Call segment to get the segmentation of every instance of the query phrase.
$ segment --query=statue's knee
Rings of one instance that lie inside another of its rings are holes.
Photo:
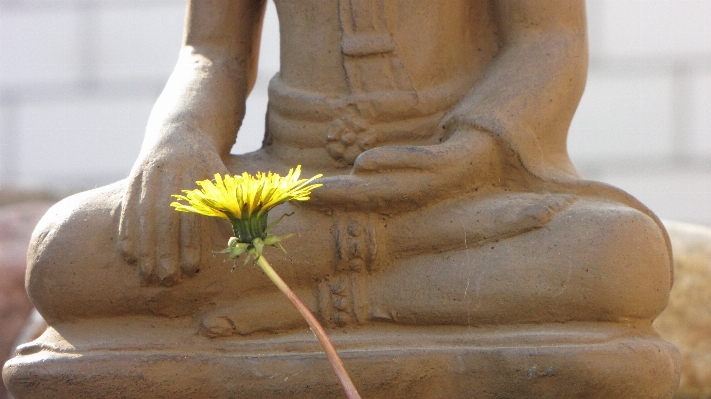
[[[115,233],[108,227],[112,225],[114,217],[108,209],[110,204],[105,204],[106,196],[96,195],[103,189],[98,189],[72,196],[53,206],[40,221],[34,230],[28,250],[27,264],[26,287],[31,300],[45,319],[49,322],[70,318],[82,313],[87,309],[79,309],[77,305],[87,296],[99,297],[104,295],[98,285],[92,284],[93,280],[100,279],[104,269],[100,253],[116,252],[112,244]]]
[[[635,209],[621,205],[617,205],[595,210],[587,215],[581,215],[579,240],[584,241],[582,251],[584,263],[595,267],[582,269],[592,282],[597,280],[597,289],[590,293],[611,314],[632,318],[654,318],[665,308],[670,290],[672,265],[663,229],[652,218]]]

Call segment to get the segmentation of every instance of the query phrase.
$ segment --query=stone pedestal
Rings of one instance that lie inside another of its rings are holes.
[[[331,335],[362,396],[366,398],[542,398],[659,399],[672,397],[678,384],[679,363],[674,361],[677,350],[654,334],[648,326],[616,323],[563,323],[519,326],[440,328],[400,327],[344,330]],[[34,399],[203,398],[342,398],[343,394],[324,355],[312,335],[305,333],[213,340],[175,332],[187,327],[179,320],[132,320],[126,319],[58,326],[46,333],[55,336],[56,348],[31,343],[22,348],[19,356],[6,364],[4,373],[17,397]],[[88,328],[95,332],[89,342],[81,331]]]

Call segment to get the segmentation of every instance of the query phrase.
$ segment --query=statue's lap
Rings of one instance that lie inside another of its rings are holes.
[[[662,232],[651,218],[632,208],[609,201],[566,194],[500,193],[483,198],[456,198],[419,211],[391,216],[301,209],[280,224],[281,231],[295,231],[298,235],[286,242],[288,257],[275,250],[267,255],[283,277],[327,324],[338,326],[384,321],[416,325],[450,324],[467,325],[642,319],[652,319],[665,308],[670,282],[670,267]],[[300,327],[302,323],[259,269],[249,264],[230,273],[232,263],[213,253],[224,247],[230,231],[219,219],[205,222],[203,233],[210,235],[209,245],[203,245],[200,270],[170,285],[148,284],[136,265],[128,265],[115,248],[123,181],[69,198],[56,205],[38,226],[31,246],[27,286],[33,302],[50,323],[75,319],[132,315],[206,318],[208,331],[215,319],[225,318],[237,325],[233,331],[219,332],[215,335]],[[241,331],[240,320],[251,320]],[[267,310],[276,305],[286,310]]]
[[[567,194],[495,191],[483,196],[465,196],[445,200],[424,209],[393,215],[300,207],[282,222],[275,234],[294,231],[298,234],[284,243],[290,255],[268,251],[269,261],[325,324],[348,368],[365,397],[465,397],[510,391],[510,397],[557,397],[561,390],[577,397],[669,398],[677,385],[679,368],[676,350],[651,331],[651,320],[665,308],[670,283],[670,266],[663,233],[650,217],[628,206],[600,198]],[[239,266],[230,274],[232,264],[214,252],[223,248],[231,232],[225,221],[204,218],[202,233],[208,235],[200,267],[166,285],[144,278],[137,265],[126,264],[116,247],[123,181],[63,200],[47,213],[36,229],[30,251],[27,284],[32,300],[51,326],[39,340],[21,347],[4,369],[6,383],[17,397],[68,399],[114,395],[117,386],[128,387],[124,397],[283,397],[283,391],[263,387],[276,374],[280,385],[297,397],[340,397],[338,385],[328,378],[328,365],[300,317],[255,265]],[[543,377],[556,379],[554,388],[539,385]],[[474,379],[484,368],[491,376]]]

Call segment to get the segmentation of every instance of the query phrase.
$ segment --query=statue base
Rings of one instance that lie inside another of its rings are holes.
[[[571,323],[477,327],[411,327],[396,325],[376,325],[333,331],[331,336],[355,384],[364,398],[543,398],[668,399],[673,397],[679,383],[680,363],[677,348],[657,337],[646,320],[633,323]],[[4,365],[3,378],[16,399],[186,398],[340,398],[344,395],[328,362],[314,336],[307,332],[257,335],[212,339],[196,334],[191,321],[176,319],[91,320],[55,326],[36,341],[20,348],[17,356]]]

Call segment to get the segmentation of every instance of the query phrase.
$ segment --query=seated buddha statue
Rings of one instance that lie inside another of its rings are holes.
[[[339,397],[339,386],[300,316],[258,268],[248,265],[229,273],[232,264],[216,252],[224,248],[231,233],[227,223],[172,210],[171,196],[217,173],[282,172],[301,164],[304,176],[325,174],[309,202],[281,206],[286,217],[274,231],[296,235],[283,243],[289,253],[268,252],[269,261],[327,328],[363,397],[672,398],[679,377],[678,352],[654,333],[650,322],[665,308],[672,279],[669,240],[657,216],[622,190],[583,179],[567,156],[566,135],[586,82],[587,44],[584,0],[457,0],[365,1],[275,0],[280,22],[281,67],[270,83],[265,137],[261,150],[243,155],[230,155],[245,111],[245,100],[255,81],[265,1],[197,0],[189,2],[184,43],[177,65],[152,112],[140,155],[127,179],[65,199],[49,211],[35,231],[28,258],[27,288],[31,299],[50,326],[41,338],[20,348],[4,370],[4,379],[16,398],[144,397]]]

